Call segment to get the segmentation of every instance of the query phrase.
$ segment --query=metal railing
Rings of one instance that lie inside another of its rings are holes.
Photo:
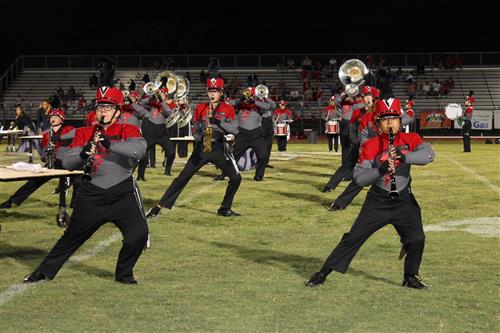
[[[426,66],[432,66],[436,58],[444,60],[447,56],[458,57],[463,61],[463,65],[467,66],[500,65],[500,52],[461,52],[421,53],[338,53],[294,54],[209,54],[187,55],[21,55],[24,67],[29,68],[95,68],[102,58],[108,58],[115,62],[116,68],[138,68],[147,69],[165,67],[171,58],[177,68],[206,68],[211,58],[216,57],[219,61],[222,68],[237,68],[252,67],[257,68],[270,67],[274,68],[279,64],[286,64],[287,60],[293,59],[296,67],[301,67],[302,61],[306,55],[314,62],[318,61],[325,65],[333,57],[337,59],[337,64],[341,64],[343,59],[358,58],[363,60],[370,56],[377,60],[382,56],[385,60],[384,66],[415,66],[421,62]]]

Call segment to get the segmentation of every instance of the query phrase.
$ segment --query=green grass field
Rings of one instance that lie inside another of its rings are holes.
[[[359,195],[348,209],[333,214],[325,209],[348,184],[344,182],[332,193],[323,193],[319,191],[339,164],[340,155],[326,152],[326,144],[290,144],[288,154],[273,152],[271,163],[275,168],[266,170],[266,182],[253,182],[253,171],[244,173],[244,178],[232,208],[243,215],[238,218],[226,219],[215,215],[226,187],[226,182],[213,182],[216,169],[208,164],[193,178],[172,210],[165,209],[150,223],[152,247],[143,254],[135,268],[139,286],[128,286],[115,283],[113,274],[121,239],[117,228],[110,224],[103,228],[80,249],[54,280],[30,286],[21,285],[22,278],[36,267],[61,235],[62,230],[56,226],[57,196],[50,194],[56,185],[55,179],[39,190],[20,207],[0,211],[0,332],[40,332],[61,331],[84,332],[460,332],[499,332],[500,214],[500,145],[488,145],[474,141],[471,154],[463,154],[459,140],[452,143],[435,142],[436,161],[428,166],[413,168],[413,191],[422,208],[424,225],[441,231],[427,231],[426,247],[420,274],[431,287],[428,292],[401,288],[403,262],[398,259],[400,244],[394,228],[388,226],[371,237],[358,253],[346,275],[332,273],[324,285],[313,289],[304,287],[303,281],[320,267],[332,248],[349,229],[365,198],[366,190]],[[146,208],[150,208],[160,197],[173,178],[161,175],[161,168],[147,170],[147,182],[140,184]],[[22,183],[0,183],[0,201],[7,199]],[[185,159],[176,159],[174,175],[179,174]],[[13,157],[2,157],[0,164],[7,164]]]

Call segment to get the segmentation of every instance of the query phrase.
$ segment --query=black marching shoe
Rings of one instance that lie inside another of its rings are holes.
[[[219,175],[215,177],[214,180],[215,181],[223,181],[225,178],[225,176],[221,175]]]
[[[38,271],[34,271],[23,279],[23,283],[35,283],[44,280],[46,280],[46,276],[42,274],[42,273]]]
[[[224,208],[223,209],[222,207],[218,209],[217,214],[219,216],[229,217],[234,216],[240,216],[240,214],[235,212],[230,209]]]
[[[164,173],[164,175],[169,176],[173,175],[170,173],[172,172],[168,170],[167,172],[167,169]]]
[[[332,189],[330,187],[326,186],[322,189],[323,194],[324,193],[329,192],[331,192]]]
[[[119,279],[121,278],[116,278],[115,281],[118,282],[125,284],[136,285],[138,284],[138,282],[135,278],[131,277],[132,278],[127,278]]]
[[[421,289],[425,290],[429,288],[422,280],[419,276],[415,275],[410,275],[406,277],[404,277],[403,281],[402,286],[406,288]]]
[[[274,168],[273,166],[268,164],[266,167],[267,168],[275,169]]]
[[[257,176],[256,175],[253,179],[256,181],[263,181],[264,180],[263,177]]]
[[[316,272],[306,281],[305,282],[305,286],[310,287],[314,287],[324,283],[326,279],[326,275],[323,273],[319,271],[320,272]]]
[[[0,204],[0,209],[7,209],[12,207],[12,202],[9,200],[6,201]]]
[[[137,177],[136,180],[139,181],[145,181],[147,180],[143,177]]]
[[[332,212],[341,210],[344,209],[337,204],[336,203],[332,203],[328,209],[328,211],[331,211]]]
[[[151,218],[156,217],[159,213],[161,209],[161,207],[159,207],[156,205],[150,209],[146,214],[146,218]]]

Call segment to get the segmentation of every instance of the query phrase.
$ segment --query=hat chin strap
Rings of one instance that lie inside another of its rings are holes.
[[[105,126],[110,125],[115,117],[116,113],[120,110],[117,108],[113,114],[113,115],[110,120],[111,121],[105,122],[103,118],[99,123],[103,126]]]

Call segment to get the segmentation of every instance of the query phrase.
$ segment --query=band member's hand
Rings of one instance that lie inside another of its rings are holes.
[[[389,159],[386,159],[378,168],[378,172],[379,170],[380,175],[385,175],[389,170]]]
[[[109,137],[102,133],[99,133],[98,137],[98,141],[100,142],[102,146],[108,150],[109,150],[111,144],[111,140],[110,142]]]
[[[146,218],[152,218],[156,216],[157,216],[161,209],[162,208],[157,205],[153,207],[146,213]]]
[[[61,136],[57,135],[53,135],[52,137],[52,141],[55,142],[61,141]]]
[[[406,157],[406,156],[400,149],[396,149],[396,154],[395,159],[399,160],[401,163],[405,163]]]
[[[390,158],[388,160],[389,165],[388,172],[392,172],[391,173],[395,171],[396,167],[396,159]]]
[[[81,152],[80,151],[80,156],[82,160],[86,160],[90,154],[93,146],[91,142],[88,142],[83,148]]]

